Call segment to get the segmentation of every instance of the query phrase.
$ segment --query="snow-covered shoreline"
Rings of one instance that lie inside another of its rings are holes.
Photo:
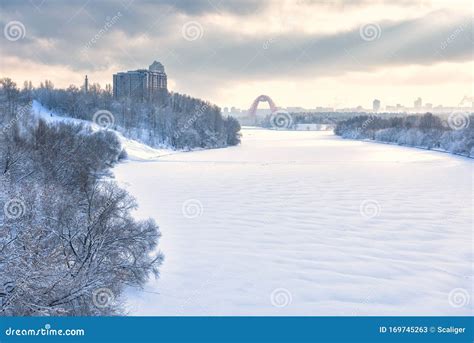
[[[401,144],[394,142],[387,142],[378,140],[368,139],[362,139],[348,138],[344,137],[343,139],[348,140],[360,141],[364,142],[377,143],[386,145],[397,146],[408,148],[420,149],[421,150],[431,151],[443,153],[448,154],[455,156],[462,157],[470,159],[474,159],[474,157],[471,157],[467,155],[455,153],[445,150],[437,148],[429,148],[421,146],[416,146]]]
[[[162,157],[141,167],[139,162],[120,164],[114,170],[117,179],[137,198],[139,204],[138,217],[155,217],[163,236],[159,245],[165,256],[160,280],[150,280],[144,290],[129,290],[127,305],[131,315],[470,315],[469,305],[452,306],[452,291],[472,289],[472,239],[472,160],[431,151],[343,139],[326,132],[300,132],[253,129],[245,129],[241,146],[226,149],[199,151]]]
[[[153,148],[141,142],[127,138],[121,133],[115,130],[111,130],[116,134],[127,154],[128,159],[132,161],[151,160],[171,154],[179,153],[181,151],[168,148]],[[90,128],[94,131],[104,129],[93,122],[59,115],[53,111],[48,110],[37,101],[33,100],[32,111],[35,118],[40,118],[49,123],[61,122],[66,123],[83,125]]]
[[[377,141],[346,140],[327,132],[277,131],[245,127],[242,145],[228,148],[187,152],[152,148],[116,133],[128,154],[128,160],[115,166],[112,171],[120,185],[128,190],[138,200],[137,218],[155,218],[163,234],[159,247],[166,255],[160,280],[150,280],[144,290],[130,289],[127,293],[127,306],[131,315],[471,315],[469,306],[452,306],[452,292],[469,290],[472,283],[472,213],[472,159]],[[102,129],[92,122],[57,116],[34,102],[33,113],[49,122],[59,121],[85,125],[95,130]]]

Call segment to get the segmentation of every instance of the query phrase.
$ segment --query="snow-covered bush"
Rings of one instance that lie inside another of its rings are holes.
[[[138,221],[132,218],[131,212],[135,207],[134,199],[112,181],[107,180],[108,168],[116,162],[122,153],[118,139],[111,131],[92,132],[84,126],[59,123],[51,126],[42,121],[34,122],[29,115],[11,124],[11,116],[7,111],[9,106],[8,101],[14,101],[13,107],[20,108],[22,99],[6,99],[4,89],[0,88],[0,309],[0,315],[110,315],[122,313],[121,294],[126,286],[142,286],[150,275],[156,275],[163,256],[155,251],[160,234],[157,226],[152,220]]]
[[[467,156],[474,157],[472,150],[474,146],[474,114],[464,118],[465,127],[453,128],[449,125],[444,123],[440,118],[429,113],[422,116],[416,115],[411,115],[404,117],[383,118],[372,116],[358,116],[339,122],[335,129],[335,133],[343,138],[362,139],[370,139],[403,145],[421,147],[429,149],[441,149],[453,153]]]
[[[179,148],[193,148],[198,147],[205,148],[222,147],[228,145],[235,145],[240,143],[240,125],[235,125],[235,119],[223,117],[218,107],[202,100],[176,93],[170,93],[161,98],[150,101],[140,101],[128,98],[114,100],[110,89],[102,90],[98,84],[91,85],[88,92],[86,93],[73,86],[66,89],[55,89],[51,82],[46,82],[37,89],[33,89],[31,93],[43,106],[62,115],[85,120],[92,120],[95,112],[106,110],[113,114],[113,128],[128,137],[155,147],[164,146]]]

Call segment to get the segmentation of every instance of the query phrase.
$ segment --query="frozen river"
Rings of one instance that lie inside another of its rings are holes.
[[[127,293],[127,305],[131,315],[472,315],[473,209],[473,160],[447,154],[403,147],[341,139],[328,132],[303,132],[244,129],[241,145],[229,148],[175,154],[148,161],[129,161],[114,168],[117,179],[138,199],[138,217],[154,217],[163,233],[159,248],[165,255],[160,278],[149,282],[143,290],[132,290]]]

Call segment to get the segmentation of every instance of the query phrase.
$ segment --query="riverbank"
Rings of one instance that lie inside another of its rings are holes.
[[[132,315],[469,315],[469,306],[452,307],[452,290],[471,288],[472,240],[472,160],[435,152],[342,139],[328,132],[304,132],[243,129],[242,145],[224,149],[199,151],[161,157],[156,161],[123,163],[114,169],[117,178],[138,200],[140,217],[152,216],[158,221],[163,236],[159,245],[166,257],[160,279],[150,281],[143,291],[129,290],[127,307]]]

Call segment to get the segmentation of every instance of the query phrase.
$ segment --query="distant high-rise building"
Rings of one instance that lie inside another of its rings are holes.
[[[139,69],[134,71],[120,72],[113,75],[113,92],[114,98],[128,97],[140,100],[147,100],[158,99],[167,93],[167,76],[165,72],[164,67],[160,62],[154,61],[149,67],[148,69]]]
[[[373,102],[373,110],[374,112],[378,112],[380,110],[381,104],[380,100],[376,99],[374,99]]]
[[[433,108],[433,104],[431,103],[426,103],[425,106],[426,109],[432,109]]]
[[[462,100],[461,101],[460,106],[462,106],[466,104],[469,104],[470,103],[472,108],[474,108],[474,97],[470,96],[466,96],[468,95],[464,96]]]
[[[87,93],[88,91],[89,84],[88,83],[88,77],[86,74],[84,82],[84,92]]]
[[[422,100],[419,96],[414,102],[414,108],[416,109],[420,109],[422,106]]]

